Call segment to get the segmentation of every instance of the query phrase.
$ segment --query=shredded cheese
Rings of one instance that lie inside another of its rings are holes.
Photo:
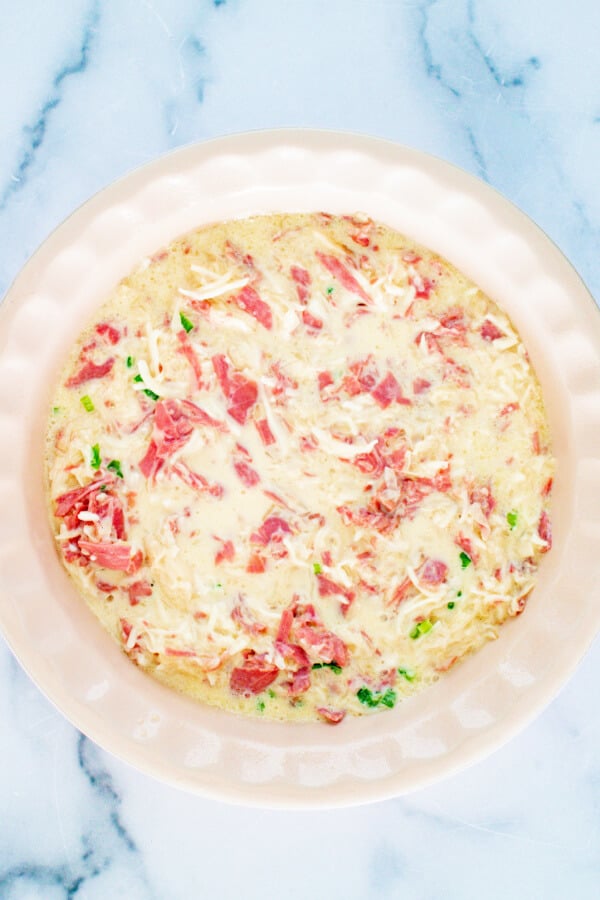
[[[522,610],[535,584],[538,563],[551,546],[549,502],[554,467],[540,389],[517,331],[502,310],[444,260],[361,214],[338,218],[319,214],[268,216],[206,227],[183,237],[142,264],[118,286],[74,347],[54,397],[47,436],[47,484],[57,548],[71,577],[95,613],[135,663],[172,687],[229,710],[284,719],[338,719],[386,707],[431,683],[457,661],[498,636],[498,626]],[[92,413],[81,406],[82,393],[92,400]]]

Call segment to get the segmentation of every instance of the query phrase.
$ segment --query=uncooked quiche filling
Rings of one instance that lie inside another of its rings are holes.
[[[47,485],[53,530],[61,559],[87,604],[133,662],[173,688],[223,709],[272,718],[339,722],[347,715],[390,709],[494,637],[503,621],[523,611],[542,555],[552,546],[548,506],[554,468],[540,387],[515,327],[498,306],[445,260],[362,214],[336,217],[321,213],[263,216],[200,228],[145,261],[115,289],[74,347],[55,391],[47,434]]]

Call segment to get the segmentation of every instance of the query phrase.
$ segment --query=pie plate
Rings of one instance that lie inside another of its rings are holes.
[[[525,726],[555,695],[583,656],[600,624],[600,314],[584,285],[563,255],[532,221],[486,184],[439,159],[384,141],[344,133],[286,130],[235,135],[187,147],[146,165],[97,194],[54,231],[26,265],[5,297],[0,316],[0,625],[13,652],[41,690],[75,726],[107,750],[150,775],[187,790],[241,804],[288,808],[345,806],[395,796],[426,785],[485,757]],[[144,258],[179,235],[203,224],[258,213],[319,210],[339,213],[364,212],[445,256],[506,310],[521,333],[542,385],[558,464],[553,500],[554,549],[543,560],[537,585],[522,616],[502,627],[499,639],[448,673],[435,686],[381,714],[347,719],[339,726],[286,724],[235,716],[194,702],[160,685],[131,664],[81,601],[58,560],[48,522],[43,480],[43,441],[50,393],[70,344],[112,287]]]

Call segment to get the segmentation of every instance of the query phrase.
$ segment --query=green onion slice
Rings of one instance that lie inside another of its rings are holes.
[[[100,468],[101,464],[101,461],[99,444],[94,444],[91,449],[92,450],[90,463],[92,468],[96,470]]]
[[[433,627],[433,623],[428,619],[424,620],[424,621],[417,623],[413,629],[410,633],[410,637],[413,639],[416,639],[425,634],[429,632]]]
[[[357,692],[357,697],[360,702],[369,707],[372,708],[382,705],[388,708],[393,708],[396,702],[397,696],[396,691],[390,688],[385,691],[385,693],[375,692],[363,685]]]
[[[182,326],[188,334],[194,327],[193,323],[189,320],[183,312],[180,312],[180,321]]]
[[[338,664],[334,662],[327,663],[316,663],[311,666],[313,670],[324,668],[329,668],[336,674],[340,674],[342,671],[342,667]]]
[[[415,681],[416,673],[414,670],[403,668],[399,668],[397,673],[407,680],[409,682]]]
[[[155,401],[159,400],[159,395],[150,389],[144,387],[143,392],[151,399]],[[136,383],[143,383],[143,379],[141,375],[137,374],[132,380]]]

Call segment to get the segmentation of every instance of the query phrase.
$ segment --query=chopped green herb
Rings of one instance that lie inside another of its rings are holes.
[[[413,682],[417,674],[412,670],[401,668],[398,669],[398,674],[405,678],[409,682]]]
[[[512,530],[516,526],[518,519],[518,511],[514,510],[507,513],[506,517],[508,524]]]
[[[107,468],[113,470],[119,478],[124,478],[123,474],[120,461],[115,459],[108,463]]]
[[[333,286],[329,286],[326,290],[326,294],[330,296],[333,292],[334,289]]]
[[[182,326],[188,334],[194,327],[193,323],[186,317],[184,313],[180,312],[180,321]]]
[[[101,461],[99,444],[92,445],[92,451],[90,463],[92,468],[96,470],[100,468],[101,464]]]
[[[463,592],[461,591],[463,590],[459,590],[457,593],[457,597],[461,597]]]
[[[153,391],[145,387],[142,392],[155,401],[159,399],[159,395]],[[141,375],[137,374],[133,380],[136,383],[143,383],[143,379]]]
[[[322,567],[320,563],[316,562],[313,563],[313,568],[314,574],[320,574],[322,571]]]
[[[336,674],[340,674],[342,671],[342,667],[338,664],[334,662],[330,662],[328,663],[316,663],[312,665],[312,670],[319,669],[326,667],[329,668]]]
[[[264,712],[265,706],[265,702],[262,700],[257,700],[257,702],[256,707],[259,712]]]
[[[126,360],[126,366],[129,368],[133,367],[134,362],[134,358],[132,356],[128,356]]]
[[[217,582],[215,586],[217,588],[221,588],[223,587],[222,583],[218,582]]]
[[[410,633],[410,637],[413,639],[416,639],[425,634],[429,632],[433,627],[433,623],[428,619],[423,621],[416,624],[414,628]]]
[[[393,708],[395,705],[397,697],[396,693],[393,689],[389,688],[383,695],[380,699],[380,703],[388,708]]]
[[[376,706],[377,704],[372,691],[366,687],[361,687],[357,693],[357,697],[360,702],[367,706],[372,707]]]
[[[268,692],[269,697],[274,698],[275,698],[276,695],[274,690],[272,689],[268,689],[267,694]]]
[[[466,553],[463,551],[461,551],[460,556],[461,564],[462,568],[466,568],[471,564],[472,560],[470,556]]]
[[[447,605],[447,608],[451,610],[455,607],[455,603],[454,601],[450,601]]]
[[[56,414],[60,412],[60,407],[58,406],[54,406],[52,410],[53,414]]]
[[[107,489],[107,485],[106,484],[102,484],[99,489],[99,490],[104,491],[108,490]]]
[[[93,412],[95,408],[92,399],[87,395],[85,395],[80,398],[80,401],[84,408],[88,412]]]
[[[365,705],[374,708],[380,705],[384,705],[388,708],[393,708],[396,702],[397,696],[395,691],[390,688],[383,693],[379,692],[373,692],[368,688],[363,686],[358,690],[357,695],[358,700]]]

